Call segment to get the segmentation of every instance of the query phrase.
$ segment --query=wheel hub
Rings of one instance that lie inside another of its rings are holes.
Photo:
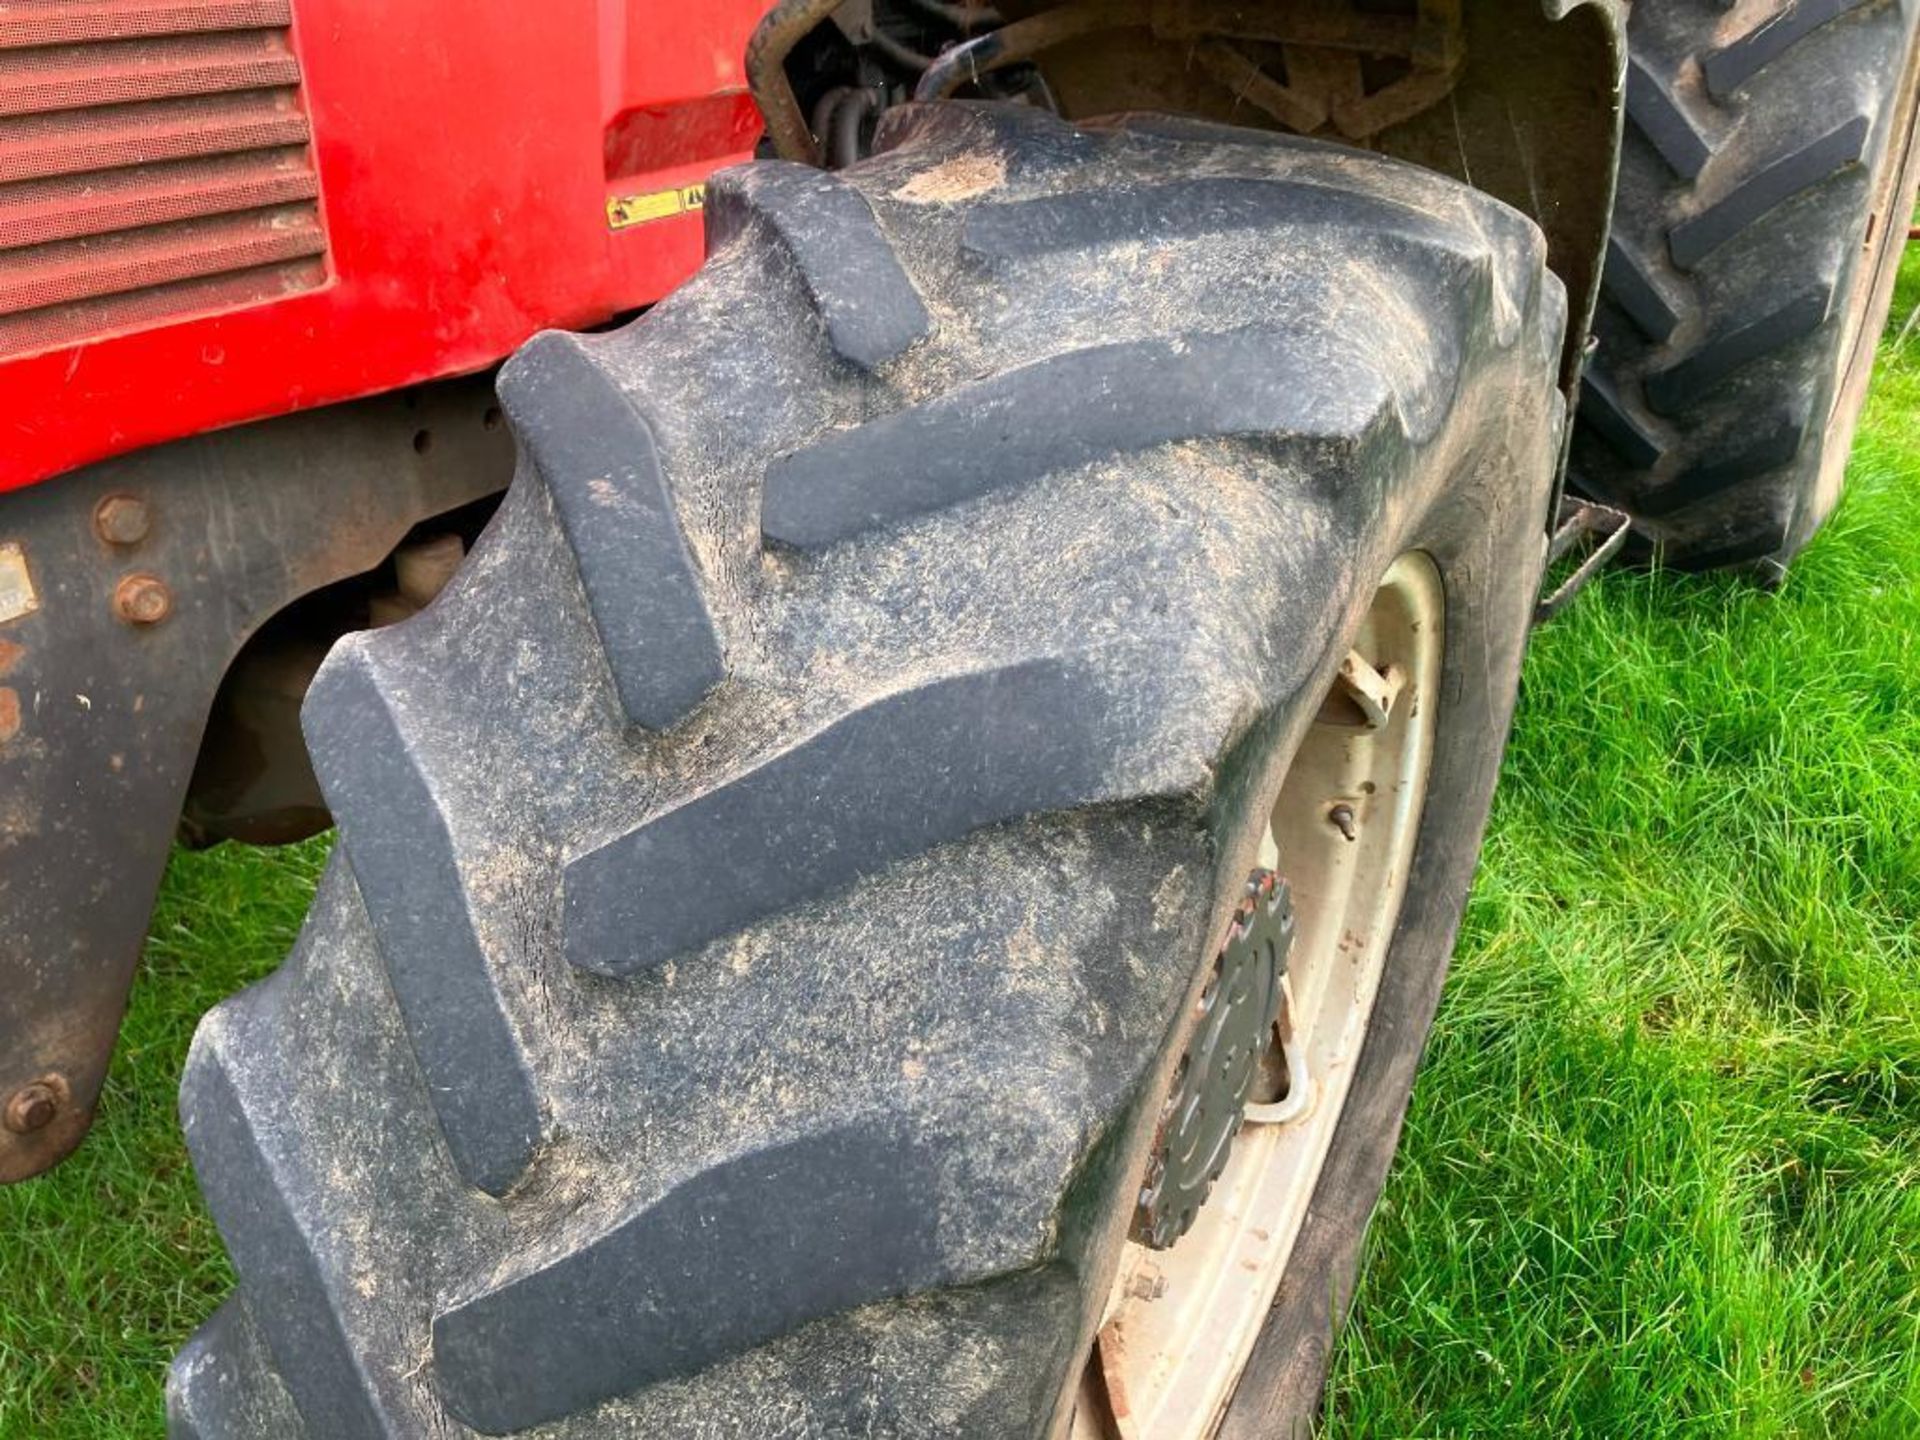
[[[1195,1034],[1179,1063],[1162,1112],[1133,1227],[1135,1241],[1156,1250],[1168,1249],[1187,1231],[1227,1163],[1262,1057],[1271,1043],[1281,1004],[1282,982],[1294,932],[1293,904],[1286,883],[1271,870],[1259,867],[1250,875],[1242,902],[1196,1006]]]
[[[1390,566],[1316,709],[1283,766],[1277,792],[1257,832],[1251,881],[1217,932],[1222,936],[1193,1010],[1183,1016],[1185,1043],[1155,1123],[1132,1214],[1072,1416],[1071,1440],[1212,1440],[1273,1306],[1341,1117],[1382,980],[1414,856],[1435,742],[1444,630],[1444,592],[1436,565],[1412,551]]]

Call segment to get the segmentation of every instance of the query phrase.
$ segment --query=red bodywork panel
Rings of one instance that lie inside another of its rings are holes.
[[[193,433],[487,367],[543,326],[584,327],[662,297],[699,265],[703,244],[696,183],[750,154],[761,131],[741,70],[746,42],[769,0],[379,0],[291,0],[268,0],[61,0],[0,10],[0,490],[15,488],[112,454]]]

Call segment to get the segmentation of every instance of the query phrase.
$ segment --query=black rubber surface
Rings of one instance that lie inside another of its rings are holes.
[[[756,1150],[701,1172],[644,1210],[548,1267],[440,1313],[432,1325],[435,1362],[456,1415],[486,1433],[500,1433],[554,1420],[653,1382],[692,1372],[821,1317],[881,1299],[968,1281],[924,1218],[941,1205],[940,1165],[906,1129],[881,1121]],[[526,1385],[527,1374],[552,1377],[548,1384]],[[803,1197],[803,1203],[780,1203],[777,1197]]]
[[[617,977],[662,964],[675,955],[987,825],[1041,811],[1073,808],[1103,798],[1108,756],[1138,739],[1125,732],[1133,717],[1104,690],[1104,678],[1087,667],[1045,658],[938,680],[864,705],[759,767],[582,855],[566,866],[565,881],[566,958],[583,970]]]
[[[540,1106],[521,1046],[506,1013],[504,999],[488,975],[449,821],[429,779],[432,765],[419,737],[402,726],[397,694],[376,673],[378,658],[358,648],[342,650],[312,688],[303,719],[315,771],[360,880],[359,891],[377,930],[389,982],[455,1164],[469,1181],[492,1194],[504,1193],[524,1169],[541,1135]]]
[[[1677,175],[1689,180],[1697,178],[1711,156],[1713,149],[1669,84],[1638,55],[1630,56],[1627,95],[1628,116],[1633,125],[1657,151]]]
[[[259,1315],[263,1354],[272,1355],[274,1376],[315,1431],[345,1440],[390,1434],[379,1400],[356,1361],[353,1342],[328,1286],[329,1259],[297,1213],[272,1149],[283,1139],[258,1126],[235,1090],[236,1076],[214,1069],[201,1075],[193,1134],[196,1166],[220,1175],[227,1192],[223,1230],[233,1264],[247,1273],[249,1287],[272,1302],[247,1308],[246,1323]],[[240,1316],[229,1313],[229,1326],[240,1323]]]
[[[1295,445],[1368,432],[1392,398],[1362,365],[1323,365],[1275,331],[1246,329],[1087,348],[1025,366],[828,438],[776,464],[767,474],[761,529],[768,540],[809,549],[932,512],[987,492],[1032,482],[1048,474],[1175,442],[1277,436]],[[1057,423],[1066,409],[1073,411],[1073,425]]]
[[[241,1301],[229,1300],[194,1334],[175,1361],[168,1393],[167,1426],[172,1440],[209,1440],[220,1435],[271,1435],[284,1440],[308,1440],[309,1433],[273,1369],[272,1360]]]
[[[503,368],[499,386],[503,408],[549,490],[573,555],[625,711],[636,723],[657,730],[673,725],[724,677],[723,657],[697,566],[689,553],[649,425],[597,363],[585,338],[551,333],[539,335]]]
[[[722,248],[748,227],[760,226],[786,250],[813,302],[835,353],[851,365],[870,371],[896,358],[931,334],[932,322],[912,282],[860,192],[835,175],[783,161],[771,161],[733,173],[708,188],[709,245]]]
[[[536,340],[504,379],[524,468],[462,572],[427,612],[342,645],[314,687],[306,722],[344,836],[293,959],[202,1023],[181,1095],[190,1147],[241,1287],[175,1366],[176,1436],[723,1436],[1042,1437],[1070,1406],[1193,1007],[1283,771],[1387,565],[1410,547],[1432,555],[1448,587],[1437,811],[1414,884],[1420,993],[1381,1024],[1387,1077],[1357,1108],[1367,1155],[1389,1153],[1483,823],[1535,590],[1563,405],[1555,389],[1566,304],[1528,221],[1439,177],[1360,153],[1201,134],[1081,133],[1030,111],[949,105],[893,113],[878,158],[831,177],[761,165],[715,181],[709,265],[691,284],[617,335]],[[1277,1331],[1330,1330],[1380,1178],[1358,1169],[1314,1211],[1340,1242],[1308,1247],[1274,1314]],[[1319,1370],[1247,1392],[1261,1413],[1310,1414]]]
[[[1680,321],[1679,312],[1663,293],[1637,257],[1619,243],[1617,237],[1609,242],[1605,271],[1607,289],[1610,298],[1649,340],[1662,344],[1671,338]]]
[[[1853,333],[1877,334],[1885,314],[1867,302],[1882,245],[1866,245],[1874,199],[1903,164],[1913,121],[1911,91],[1902,89],[1920,20],[1920,0],[1781,0],[1759,21],[1713,0],[1642,1],[1632,7],[1627,139],[1591,369],[1572,451],[1574,486],[1632,512],[1646,549],[1686,569],[1739,564],[1773,578],[1826,517],[1860,397],[1841,384]],[[1878,238],[1903,233],[1910,193],[1873,220]]]

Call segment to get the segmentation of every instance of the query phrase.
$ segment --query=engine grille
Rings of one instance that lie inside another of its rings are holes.
[[[325,243],[297,61],[289,40],[290,0],[0,0],[0,358],[312,289],[325,281]]]

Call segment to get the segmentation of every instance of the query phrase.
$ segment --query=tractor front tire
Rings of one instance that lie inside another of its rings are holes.
[[[1446,179],[1364,153],[1163,122],[1088,132],[1021,108],[939,105],[890,115],[877,158],[835,175],[764,162],[715,178],[708,264],[685,288],[615,335],[538,337],[504,370],[500,394],[523,449],[519,476],[462,572],[422,615],[340,644],[313,686],[304,725],[341,838],[296,951],[280,972],[211,1012],[196,1038],[180,1103],[197,1174],[240,1277],[238,1291],[179,1356],[169,1385],[172,1434],[184,1437],[1056,1436],[1070,1424],[1159,1129],[1284,780],[1395,562],[1414,555],[1443,593],[1444,660],[1400,711],[1433,727],[1420,798],[1355,791],[1347,827],[1400,805],[1417,829],[1366,1034],[1273,1308],[1222,1425],[1234,1435],[1310,1414],[1443,976],[1497,771],[1537,582],[1563,406],[1556,388],[1566,304],[1530,222]]]

